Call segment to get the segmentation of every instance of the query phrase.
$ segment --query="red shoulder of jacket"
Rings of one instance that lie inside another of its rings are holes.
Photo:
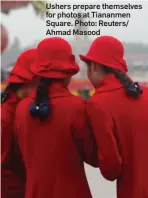
[[[3,113],[4,111],[6,115],[6,111],[8,115],[9,114],[13,116],[14,116],[16,108],[16,107],[20,101],[20,100],[14,93],[10,93],[9,96],[10,97],[6,100],[8,101],[6,101],[1,105],[1,109],[3,109]]]

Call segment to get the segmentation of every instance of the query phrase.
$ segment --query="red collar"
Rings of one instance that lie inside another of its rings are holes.
[[[123,86],[120,82],[114,75],[115,74],[112,74],[108,75],[105,77],[104,78],[101,82],[100,80],[99,86],[100,87],[96,88],[95,95],[102,92],[108,92],[119,89],[123,88]]]
[[[65,83],[54,82],[56,83],[52,83],[49,87],[49,98],[64,97],[72,96],[73,95],[69,92],[68,88],[63,84]],[[36,88],[30,93],[30,97],[35,98],[36,98]]]

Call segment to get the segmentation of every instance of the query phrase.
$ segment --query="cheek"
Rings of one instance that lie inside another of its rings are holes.
[[[23,97],[27,97],[29,95],[30,91],[30,87],[24,87],[22,90],[22,95]]]
[[[71,78],[68,78],[68,80],[67,78],[65,82],[67,86],[70,84],[71,80]]]
[[[89,71],[88,74],[88,78],[93,85],[94,87],[96,84],[97,80],[97,76],[95,72]]]
[[[33,86],[29,86],[26,91],[26,94],[29,94],[35,86],[31,85]]]
[[[27,88],[23,90],[23,96],[26,97],[27,97],[29,92]]]
[[[89,67],[87,69],[87,75],[89,79],[91,76],[91,71]]]

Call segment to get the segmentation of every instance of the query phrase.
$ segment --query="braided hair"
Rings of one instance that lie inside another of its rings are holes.
[[[51,112],[50,104],[48,102],[49,99],[48,94],[48,89],[50,84],[51,86],[53,79],[45,78],[41,77],[43,78],[40,78],[40,82],[37,88],[36,93],[36,98],[34,102],[34,104],[30,104],[29,111],[30,111],[30,115],[35,118],[39,118],[41,120],[39,121],[43,121],[47,119],[48,119],[49,116]]]
[[[7,101],[7,100],[9,96],[10,92],[14,92],[14,93],[24,85],[21,83],[9,83],[5,89],[1,94],[1,104],[2,104]]]
[[[143,91],[142,89],[138,83],[139,82],[134,82],[127,76],[128,75],[116,69],[110,68],[106,66],[102,65],[105,72],[108,73],[113,73],[115,76],[121,83],[124,87],[128,95],[132,97],[137,99],[138,98],[139,98],[142,93],[143,95]]]

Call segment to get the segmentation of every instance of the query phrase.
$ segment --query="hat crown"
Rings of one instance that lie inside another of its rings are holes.
[[[96,51],[98,53],[104,54],[105,52],[106,56],[123,57],[124,53],[124,48],[121,42],[117,39],[111,36],[101,36],[96,39],[95,39],[90,48],[89,53]]]
[[[51,38],[47,38],[43,40],[38,44],[37,51],[37,58],[39,62],[42,62],[50,60],[55,60],[59,61],[66,60],[72,55],[72,50],[70,44],[65,40],[61,38],[55,37]]]
[[[30,66],[33,62],[35,60],[36,54],[36,49],[34,48],[32,49],[30,49],[25,51],[20,54],[16,62],[16,66],[17,64],[19,66],[28,69],[26,68],[30,68]]]
[[[35,77],[34,76],[30,69],[31,64],[33,64],[35,60],[36,56],[36,49],[30,49],[28,50],[27,50],[21,53],[16,62],[13,68],[10,73],[9,82],[13,82],[17,83],[19,82],[23,83],[33,81],[31,80]]]
[[[38,44],[37,49],[37,54],[35,63],[31,66],[31,71],[36,75],[41,77],[52,78],[68,78],[75,74],[79,71],[79,67],[76,62],[75,60],[75,56],[72,53],[72,49],[69,43],[65,40],[61,38],[57,37],[53,37],[51,38],[47,38],[43,40]]]
[[[120,70],[122,72],[127,72],[128,70],[127,64],[125,60],[124,59],[124,48],[121,42],[117,39],[111,36],[100,36],[94,40],[86,56],[80,55],[81,60],[87,62],[88,60],[97,62],[98,63],[102,64],[111,68],[114,69]]]

